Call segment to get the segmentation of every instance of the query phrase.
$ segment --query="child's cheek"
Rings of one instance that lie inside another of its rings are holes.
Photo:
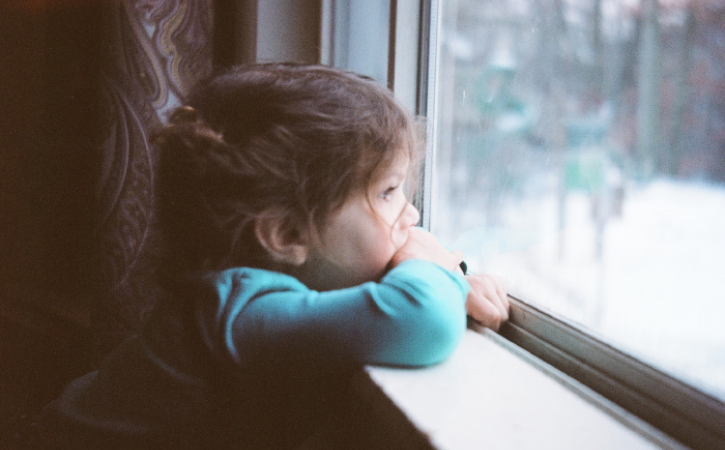
[[[392,242],[394,247],[396,251],[403,247],[406,243],[408,239],[409,235],[409,229],[404,229],[394,228],[392,231]]]

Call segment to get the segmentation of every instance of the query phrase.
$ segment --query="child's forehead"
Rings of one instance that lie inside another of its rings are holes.
[[[400,150],[393,157],[381,163],[373,174],[370,184],[374,184],[378,182],[381,182],[393,177],[404,178],[408,175],[411,157],[407,152]]]
[[[400,175],[404,176],[407,175],[410,164],[411,157],[407,152],[399,151],[397,154],[384,170],[385,171],[392,175]]]

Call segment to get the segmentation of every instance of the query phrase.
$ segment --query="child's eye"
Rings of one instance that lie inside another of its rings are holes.
[[[393,186],[388,188],[379,195],[383,200],[388,200],[389,198],[392,194],[398,187],[399,186]]]

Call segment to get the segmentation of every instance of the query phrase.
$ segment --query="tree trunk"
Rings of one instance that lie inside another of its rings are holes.
[[[658,0],[644,0],[643,23],[640,51],[638,85],[637,132],[637,150],[643,174],[646,178],[652,175],[655,168],[656,153],[660,145],[661,126],[660,113],[661,106],[660,93],[661,78],[660,63],[660,36],[658,20]]]

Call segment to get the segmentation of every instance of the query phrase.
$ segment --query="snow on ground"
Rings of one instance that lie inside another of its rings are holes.
[[[557,222],[558,201],[554,192],[503,206],[508,216],[507,226],[473,228],[455,235],[456,239],[450,239],[451,247],[464,250],[470,267],[503,275],[512,294],[575,321],[624,350],[720,398],[725,401],[725,253],[725,188],[712,185],[658,180],[645,185],[628,188],[620,217],[609,217],[603,229],[601,259],[596,256],[597,228],[591,214],[592,206],[590,197],[583,193],[568,193],[566,203],[566,218],[563,229]]]

